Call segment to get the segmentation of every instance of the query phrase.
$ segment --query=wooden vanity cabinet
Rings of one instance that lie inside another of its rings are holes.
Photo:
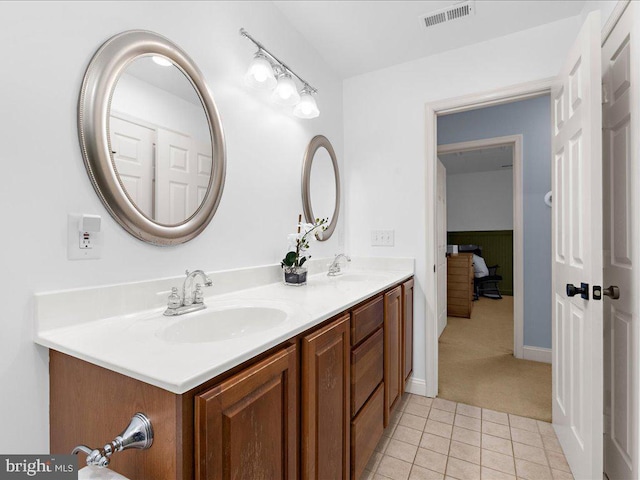
[[[349,408],[350,376],[350,316],[347,314],[306,336],[302,339],[301,412],[301,470],[303,479],[324,480],[322,479],[348,480],[350,473],[350,412]],[[277,478],[275,477],[250,477],[254,478]]]
[[[81,443],[96,447],[103,445],[121,431],[136,411],[145,413],[153,423],[155,441],[149,450],[123,452],[113,456],[111,467],[117,472],[137,480],[211,480],[239,478],[263,479],[358,479],[364,470],[403,391],[404,382],[411,371],[413,322],[413,283],[411,279],[373,297],[335,317],[278,345],[182,394],[176,394],[56,351],[50,350],[50,441],[52,453],[66,453]]]
[[[388,425],[390,416],[402,394],[404,379],[402,368],[403,360],[403,346],[404,340],[402,336],[402,318],[403,308],[402,287],[399,285],[384,295],[384,382],[385,386],[384,393],[384,427]]]
[[[402,368],[403,372],[402,393],[404,393],[405,385],[413,369],[413,317],[414,279],[412,278],[402,284],[402,291],[403,301],[402,306],[403,310],[402,321],[403,339]]]
[[[297,440],[298,398],[296,346],[290,346],[249,367],[218,385],[195,397],[195,452],[196,480],[221,480],[245,478],[266,478],[297,479]]]

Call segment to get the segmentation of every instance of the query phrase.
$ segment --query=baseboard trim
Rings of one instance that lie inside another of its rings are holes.
[[[427,396],[426,391],[427,391],[426,387],[426,383],[424,379],[417,379],[412,376],[407,380],[405,387],[405,391],[414,394],[423,396]]]
[[[544,348],[531,346],[523,346],[523,359],[552,364],[552,350],[548,348]]]

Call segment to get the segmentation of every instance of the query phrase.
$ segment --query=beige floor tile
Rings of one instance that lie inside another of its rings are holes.
[[[365,469],[362,474],[359,478],[359,480],[373,480],[375,475],[372,471]]]
[[[481,445],[481,436],[480,432],[478,432],[455,426],[454,425],[452,435],[452,439],[461,442],[480,447]]]
[[[418,416],[405,412],[400,419],[399,424],[411,428],[423,431],[426,424],[426,418]]]
[[[481,444],[482,448],[500,453],[507,455],[513,456],[513,446],[511,441],[503,438],[497,437],[483,433],[482,435]]]
[[[425,432],[422,437],[420,444],[420,447],[423,448],[447,455],[449,451],[450,441],[449,439],[440,436]]]
[[[488,467],[481,467],[481,480],[516,480],[516,476],[512,475],[487,468]]]
[[[429,407],[431,407],[433,400],[432,398],[426,397],[419,395],[412,394],[409,398],[409,403],[413,403],[418,404]]]
[[[417,430],[413,429],[400,425],[398,425],[392,437],[393,439],[408,443],[415,446],[419,445],[422,436],[422,432]]]
[[[433,400],[432,407],[435,408],[455,413],[456,409],[456,402],[451,401],[439,398],[436,398]]]
[[[542,439],[539,433],[535,432],[531,432],[523,430],[516,428],[511,428],[512,441],[540,448],[544,448],[543,447]]]
[[[551,423],[539,421],[537,421],[537,425],[539,430],[539,433],[543,436],[551,436],[555,438],[556,436],[555,431]]]
[[[398,425],[398,423],[392,423],[390,422],[387,427],[383,430],[383,435],[388,437],[392,437],[395,430]]]
[[[447,461],[447,456],[430,450],[419,448],[415,457],[414,464],[444,474],[446,469]]]
[[[574,478],[572,474],[567,472],[553,469],[551,470],[552,474],[553,480],[574,480]]]
[[[559,453],[563,453],[562,447],[561,446],[557,438],[556,437],[546,436],[542,436],[542,440],[543,444],[545,450],[550,451],[558,452]]]
[[[496,470],[513,475],[515,474],[514,458],[510,456],[488,450],[482,449],[481,452],[481,465],[491,469]]]
[[[389,419],[389,423],[392,424],[397,424],[404,413],[397,408],[396,408],[391,415]]]
[[[518,458],[516,461],[516,465],[517,477],[527,480],[553,480],[552,477],[550,467],[542,465]]]
[[[411,469],[412,464],[396,458],[384,455],[377,469],[376,474],[380,474],[393,480],[407,480]]]
[[[491,435],[511,440],[510,428],[506,425],[490,422],[482,420],[482,432]]]
[[[515,415],[509,414],[509,422],[511,427],[529,431],[539,433],[538,425],[536,420],[529,418],[519,416]]]
[[[536,463],[546,466],[548,466],[547,456],[545,455],[545,451],[541,448],[531,446],[513,442],[514,454],[515,458],[519,458]]]
[[[468,462],[455,458],[450,457],[447,464],[446,471],[447,476],[460,480],[480,480],[480,465]]]
[[[437,421],[448,424],[453,424],[455,414],[451,412],[438,409],[434,407],[430,409],[429,418],[430,419]]]
[[[382,453],[375,451],[374,451],[365,468],[365,470],[370,470],[371,472],[375,472],[375,471],[378,466],[383,455]]]
[[[457,458],[472,463],[480,465],[480,448],[475,446],[455,441],[452,441],[449,452],[449,457]]]
[[[462,415],[456,415],[454,422],[454,425],[471,430],[481,432],[481,420],[479,419],[466,416]]]
[[[444,476],[443,474],[415,465],[412,468],[409,478],[409,480],[443,480]]]
[[[374,480],[390,480],[390,477],[384,476],[377,473],[375,473],[373,479]]]
[[[391,456],[410,463],[413,463],[418,447],[414,445],[397,440],[392,439],[387,447],[384,454],[388,456]]]
[[[447,424],[439,422],[429,419],[426,424],[424,432],[430,433],[441,436],[446,438],[450,438],[452,433],[452,425]]]
[[[386,450],[387,446],[391,439],[390,437],[384,436],[383,436],[377,445],[375,451],[382,453]]]
[[[509,425],[508,416],[506,413],[496,411],[488,409],[482,409],[482,419],[487,421],[504,425]]]
[[[560,453],[552,451],[547,451],[546,453],[550,467],[553,469],[567,472],[571,473],[571,470],[564,455]]]
[[[410,401],[405,408],[404,413],[407,413],[426,418],[429,416],[430,406],[417,403]]]
[[[472,406],[464,404],[458,403],[457,406],[456,413],[458,414],[480,419],[482,414],[482,409],[479,407]]]

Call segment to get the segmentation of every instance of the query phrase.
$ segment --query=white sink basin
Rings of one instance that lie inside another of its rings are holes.
[[[198,312],[185,314],[171,324],[157,333],[161,339],[174,343],[202,343],[224,341],[254,335],[276,327],[286,321],[290,315],[286,311],[275,307],[255,306],[232,306],[223,308],[207,309]]]

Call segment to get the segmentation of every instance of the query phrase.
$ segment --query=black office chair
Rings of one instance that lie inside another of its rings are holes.
[[[497,299],[502,299],[502,297],[497,283],[502,280],[502,276],[497,275],[498,264],[493,266],[486,266],[489,271],[489,275],[484,277],[474,278],[475,297],[476,301],[480,295],[488,298]]]

